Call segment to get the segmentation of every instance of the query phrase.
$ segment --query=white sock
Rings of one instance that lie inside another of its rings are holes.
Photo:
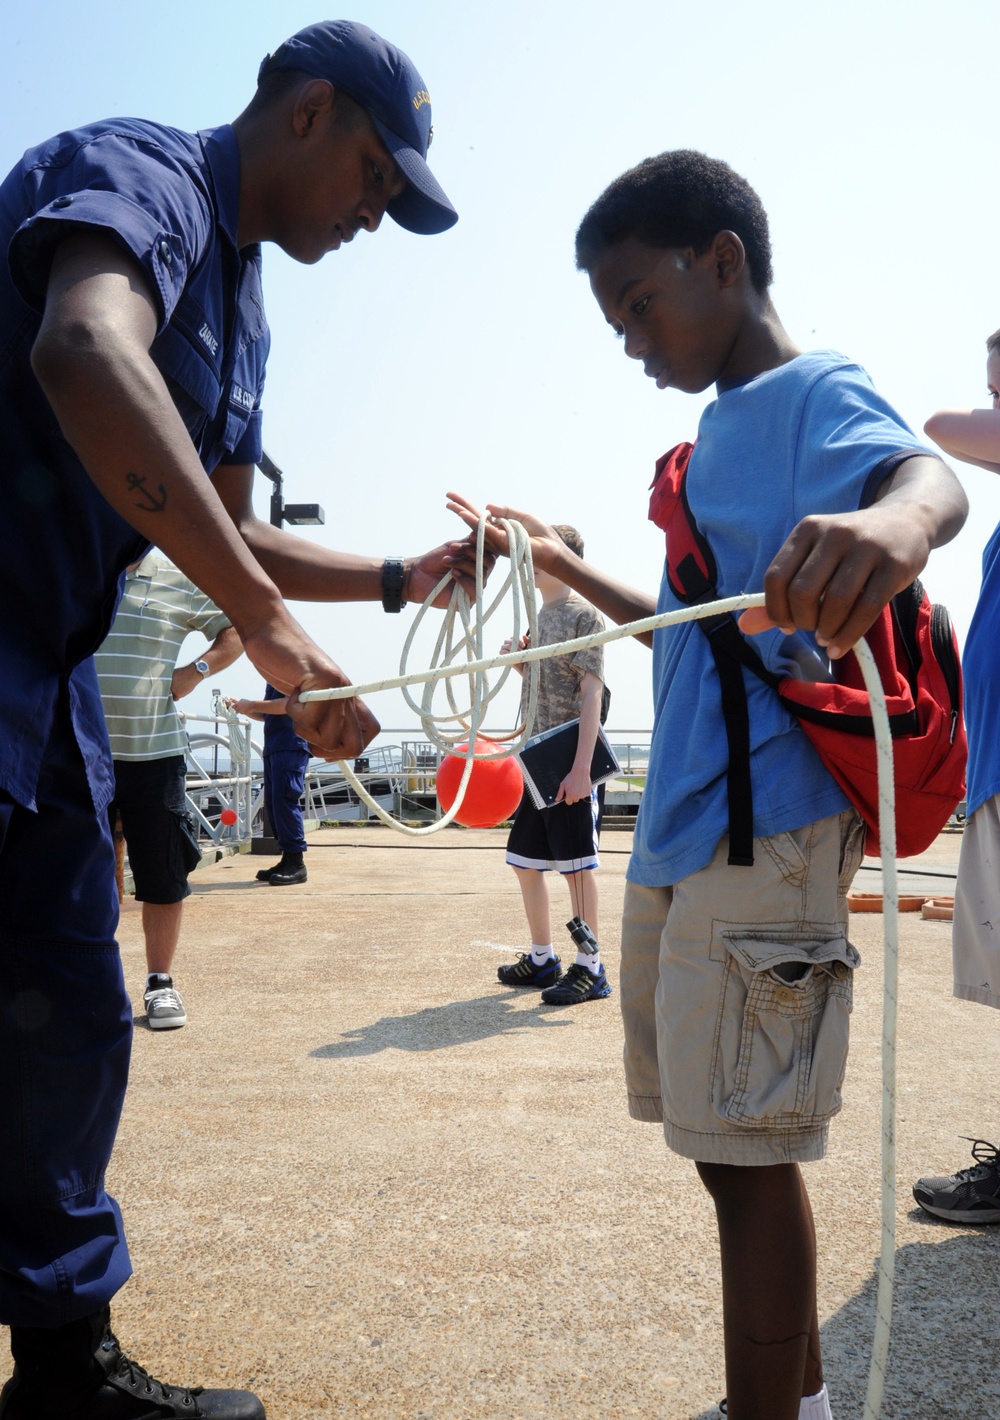
[[[552,942],[541,946],[532,942],[530,955],[533,963],[537,966],[542,965],[553,958],[555,954]]]
[[[595,976],[599,974],[601,969],[601,963],[599,953],[590,954],[579,951],[576,956],[576,964],[584,966]]]
[[[802,1397],[800,1403],[799,1420],[833,1420],[827,1388],[824,1384],[820,1391],[814,1395]]]

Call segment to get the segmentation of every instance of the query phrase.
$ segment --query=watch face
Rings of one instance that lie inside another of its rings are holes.
[[[210,670],[209,664],[203,659],[195,660],[194,667],[202,676],[206,676]]]

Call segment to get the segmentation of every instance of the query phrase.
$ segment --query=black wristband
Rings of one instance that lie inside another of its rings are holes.
[[[382,606],[385,613],[399,613],[406,604],[402,596],[405,579],[404,559],[395,557],[384,558],[382,569]]]

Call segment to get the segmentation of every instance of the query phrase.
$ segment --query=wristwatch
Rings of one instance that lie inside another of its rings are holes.
[[[198,659],[193,664],[195,670],[203,677],[207,676],[210,672],[210,667],[208,662],[204,659]]]
[[[382,602],[383,610],[388,613],[399,613],[405,604],[402,594],[405,580],[404,559],[396,557],[385,558],[382,567]]]

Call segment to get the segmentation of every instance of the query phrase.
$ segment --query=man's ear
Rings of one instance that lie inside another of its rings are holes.
[[[299,136],[305,136],[315,127],[317,120],[332,110],[335,103],[335,90],[328,81],[320,79],[311,79],[300,88],[295,98],[292,113],[292,122],[295,133]]]
[[[735,284],[746,267],[746,253],[742,241],[734,231],[724,230],[716,234],[712,243],[712,259],[720,287],[729,287]]]

